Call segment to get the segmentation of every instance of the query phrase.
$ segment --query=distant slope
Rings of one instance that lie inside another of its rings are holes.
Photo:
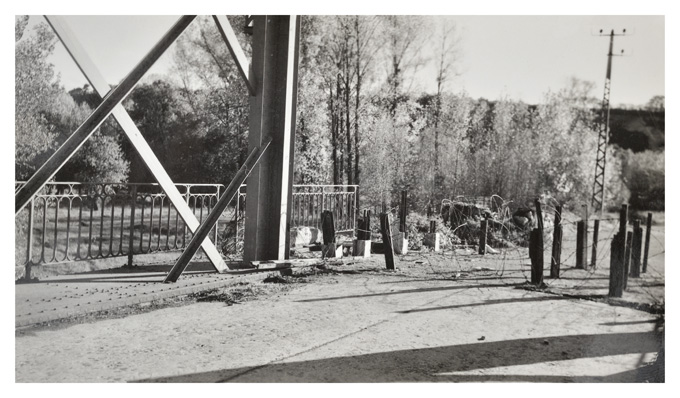
[[[652,112],[644,110],[611,109],[610,116],[610,128],[611,134],[610,143],[615,144],[624,149],[630,149],[634,152],[640,152],[646,150],[663,150],[665,146],[665,112]]]

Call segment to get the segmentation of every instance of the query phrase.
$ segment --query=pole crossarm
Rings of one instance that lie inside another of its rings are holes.
[[[112,113],[124,132],[176,209],[182,219],[192,233],[196,232],[199,222],[178,190],[162,165],[123,106],[119,104],[114,107]],[[44,16],[87,80],[100,96],[104,97],[110,89],[108,84],[100,71],[93,62],[65,21],[60,16]],[[202,247],[213,266],[219,271],[226,269],[227,267],[219,252],[210,239],[205,239],[202,243]]]
[[[244,163],[234,177],[224,193],[210,212],[203,223],[199,227],[175,264],[166,277],[163,283],[176,282],[200,247],[200,243],[206,238],[213,227],[218,221],[221,215],[238,191],[241,186],[267,149],[272,141],[270,136],[263,141],[262,145],[252,150]]]
[[[253,82],[251,81],[252,75],[250,72],[250,64],[240,45],[228,19],[223,15],[213,15],[213,18],[221,35],[227,46],[237,67],[237,68],[247,87],[251,96],[255,95],[255,90]]]
[[[168,48],[181,34],[193,20],[196,16],[182,16],[149,52],[122,81],[105,96],[100,104],[90,115],[62,145],[38,170],[15,195],[15,214],[22,210],[31,199],[58,171],[84,143],[133,89],[145,74]]]

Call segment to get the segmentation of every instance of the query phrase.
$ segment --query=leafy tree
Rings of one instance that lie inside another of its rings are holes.
[[[640,210],[665,210],[665,152],[647,151],[635,153],[627,149],[623,155],[623,181],[630,192],[629,203],[632,208]]]
[[[56,38],[47,25],[42,23],[35,26],[33,34],[23,34],[28,20],[27,16],[15,19],[15,164],[15,178],[20,180],[28,178],[49,156],[56,146],[55,141],[56,134],[45,118],[44,113],[50,109],[51,104],[57,96],[59,91],[58,82],[55,77],[53,66],[46,61],[47,57],[53,52]]]
[[[199,17],[179,39],[173,57],[175,74],[179,80],[177,100],[184,110],[185,117],[182,123],[187,130],[185,137],[189,144],[204,151],[204,155],[200,162],[193,158],[191,164],[201,163],[190,177],[203,181],[228,183],[247,156],[248,108],[248,92],[240,76],[224,42],[211,17]],[[227,16],[246,55],[250,54],[249,39],[245,32],[242,17]]]
[[[646,109],[652,111],[665,111],[665,96],[659,95],[652,97],[646,106]]]
[[[328,113],[319,111],[319,106],[326,102],[327,95],[325,91],[325,67],[320,56],[323,50],[323,22],[321,17],[311,16],[302,16],[301,21],[301,37],[299,63],[298,82],[298,99],[296,109],[297,117],[296,131],[294,165],[295,182],[301,184],[326,184],[330,182],[330,170],[331,166],[330,149],[330,142],[327,130],[330,122]]]

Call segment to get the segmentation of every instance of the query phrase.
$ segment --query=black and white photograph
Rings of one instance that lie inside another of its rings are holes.
[[[164,9],[162,3],[119,9],[60,8],[52,4],[15,9],[14,74],[14,346],[14,384],[77,383],[317,383],[371,384],[420,383],[448,394],[465,391],[451,384],[666,383],[665,336],[665,166],[666,28],[676,22],[656,0],[633,8],[604,2],[552,10],[521,1],[518,8],[435,6],[377,6],[321,10],[277,3],[232,7],[229,2]]]

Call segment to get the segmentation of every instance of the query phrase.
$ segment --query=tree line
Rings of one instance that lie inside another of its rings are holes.
[[[396,202],[400,191],[408,188],[414,205],[420,210],[457,195],[497,195],[514,200],[546,193],[567,204],[589,202],[595,165],[599,103],[593,92],[594,83],[572,79],[561,91],[546,92],[540,104],[527,104],[506,97],[492,101],[453,91],[460,59],[458,30],[440,20],[421,16],[304,16],[301,20],[301,31],[294,175],[295,183],[360,185],[360,207]],[[199,16],[172,49],[173,66],[169,74],[142,81],[123,104],[175,182],[228,183],[246,157],[248,129],[248,93],[211,18]],[[15,178],[25,180],[98,104],[100,99],[88,85],[65,92],[47,59],[57,41],[46,24],[38,24],[32,32],[25,32],[25,18],[16,18]],[[153,182],[152,177],[112,119],[107,121],[56,177],[60,180]],[[650,175],[663,175],[663,152],[651,152],[642,156],[611,146],[608,161],[608,199],[614,204],[626,199]],[[417,86],[416,73],[428,63],[434,68],[435,93],[425,93]],[[250,52],[249,37],[242,17],[228,17],[247,56]],[[652,105],[658,110],[658,97]]]

